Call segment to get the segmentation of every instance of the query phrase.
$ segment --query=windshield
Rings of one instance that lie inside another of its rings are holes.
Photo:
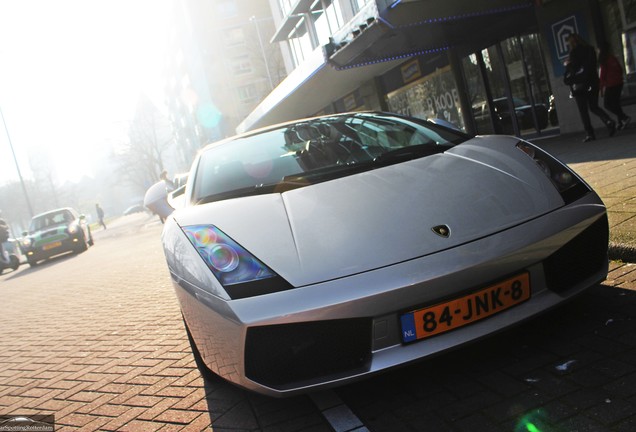
[[[393,116],[359,115],[325,117],[290,125],[230,141],[210,148],[202,154],[196,171],[193,200],[197,203],[248,195],[282,191],[353,174],[370,169],[442,152],[467,139],[466,135],[423,121],[419,123]]]
[[[29,230],[31,232],[33,232],[60,225],[65,225],[73,221],[74,217],[70,211],[65,209],[66,210],[61,210],[36,216],[32,219]]]

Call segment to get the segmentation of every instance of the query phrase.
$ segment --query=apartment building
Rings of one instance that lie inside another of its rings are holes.
[[[166,103],[177,143],[186,157],[191,157],[202,145],[234,134],[237,126],[278,84],[285,77],[286,71],[280,44],[269,43],[275,29],[268,0],[173,0],[172,5],[172,26],[169,30],[168,58],[166,64]]]

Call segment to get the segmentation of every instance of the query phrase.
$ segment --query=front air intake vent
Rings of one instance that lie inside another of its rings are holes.
[[[607,215],[605,214],[595,222],[554,253],[544,261],[544,269],[548,288],[553,291],[558,292],[564,291],[601,271],[607,265],[608,257],[608,244],[609,236]]]
[[[310,322],[254,327],[248,329],[245,356],[245,368],[246,376],[256,382],[278,389],[284,389],[288,386],[302,382],[310,383],[327,377],[333,378],[367,370],[371,356],[371,318],[350,319]]]

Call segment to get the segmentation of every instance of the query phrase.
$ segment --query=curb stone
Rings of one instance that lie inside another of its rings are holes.
[[[626,244],[622,244],[618,243],[610,242],[609,247],[608,254],[610,260],[616,260],[621,261],[627,263],[636,263],[636,247]]]

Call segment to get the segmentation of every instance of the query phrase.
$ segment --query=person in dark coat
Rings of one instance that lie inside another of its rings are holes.
[[[103,227],[105,229],[107,228],[105,223],[104,220],[104,212],[103,210],[97,202],[96,204],[96,210],[99,221],[99,222]]]
[[[610,137],[614,135],[616,130],[616,124],[608,115],[605,111],[598,106],[599,84],[599,79],[597,69],[597,59],[595,49],[584,40],[577,34],[573,33],[568,36],[568,41],[570,48],[570,52],[566,67],[566,73],[564,77],[564,83],[570,86],[572,95],[575,100],[586,132],[586,136],[583,142],[590,141],[596,139],[594,128],[592,126],[589,113],[590,111],[601,119],[608,129]]]

